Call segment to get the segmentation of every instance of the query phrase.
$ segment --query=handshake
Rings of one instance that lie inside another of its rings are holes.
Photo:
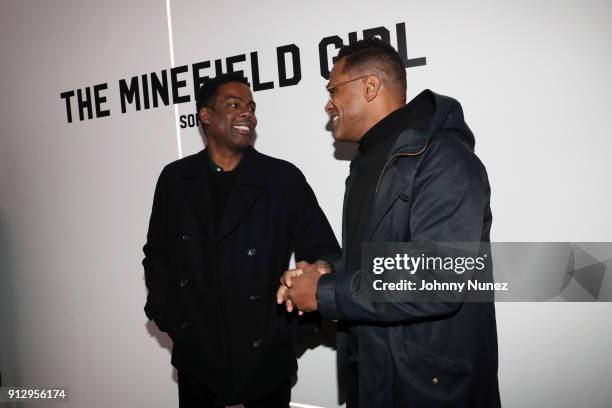
[[[292,312],[294,308],[298,310],[298,315],[303,315],[303,313],[317,310],[316,290],[319,279],[323,274],[330,272],[330,265],[325,261],[318,261],[312,264],[304,261],[296,263],[296,269],[291,269],[285,272],[280,280],[281,285],[277,291],[276,298],[279,305],[284,303],[288,312]]]

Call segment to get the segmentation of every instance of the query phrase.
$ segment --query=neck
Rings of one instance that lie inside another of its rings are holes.
[[[210,156],[214,163],[219,166],[225,171],[230,171],[234,169],[238,164],[242,158],[244,151],[237,152],[233,150],[221,148],[213,143],[209,143],[208,148]]]

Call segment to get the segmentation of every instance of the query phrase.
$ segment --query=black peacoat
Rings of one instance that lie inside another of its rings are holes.
[[[157,183],[143,262],[148,293],[145,312],[173,340],[172,363],[178,370],[188,370],[215,392],[223,403],[230,404],[256,399],[267,394],[290,378],[298,370],[290,334],[287,312],[274,301],[280,277],[287,268],[293,252],[296,260],[314,261],[324,254],[340,251],[332,230],[303,174],[291,163],[266,156],[249,147],[243,156],[223,217],[215,232],[208,174],[207,152],[203,151],[170,164],[164,168]]]

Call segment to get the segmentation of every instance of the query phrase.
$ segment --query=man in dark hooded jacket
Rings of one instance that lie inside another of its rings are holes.
[[[494,303],[444,302],[372,302],[364,300],[361,268],[361,243],[366,242],[488,242],[492,218],[489,204],[490,190],[485,168],[474,153],[474,136],[464,121],[461,106],[456,100],[425,90],[406,105],[406,84],[405,69],[399,56],[392,47],[376,39],[370,39],[342,48],[331,73],[327,89],[331,96],[326,106],[335,140],[359,143],[359,151],[351,163],[351,171],[346,183],[343,217],[343,255],[338,259],[329,259],[328,265],[300,263],[297,270],[286,271],[277,295],[277,302],[286,301],[287,309],[297,308],[302,311],[318,310],[323,316],[339,321],[338,345],[339,367],[348,367],[348,407],[438,407],[491,408],[500,406],[497,373],[497,339]]]

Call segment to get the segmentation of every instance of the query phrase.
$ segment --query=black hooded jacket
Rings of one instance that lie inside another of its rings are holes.
[[[361,407],[441,407],[490,408],[500,406],[497,375],[497,336],[494,304],[488,303],[449,302],[445,303],[395,302],[368,302],[360,295],[364,289],[361,272],[345,270],[346,252],[343,257],[332,262],[333,273],[322,276],[318,284],[317,297],[319,311],[324,316],[354,326],[359,350],[359,399]],[[464,120],[461,106],[456,100],[426,90],[406,105],[382,120],[391,121],[397,137],[379,177],[362,242],[488,242],[491,224],[490,191],[486,170],[474,152],[474,137]],[[347,180],[347,189],[361,181],[350,174]],[[338,338],[338,356],[346,356],[341,346],[347,342]],[[343,248],[346,248],[347,226],[343,225]],[[420,115],[410,115],[413,110],[418,110]]]

